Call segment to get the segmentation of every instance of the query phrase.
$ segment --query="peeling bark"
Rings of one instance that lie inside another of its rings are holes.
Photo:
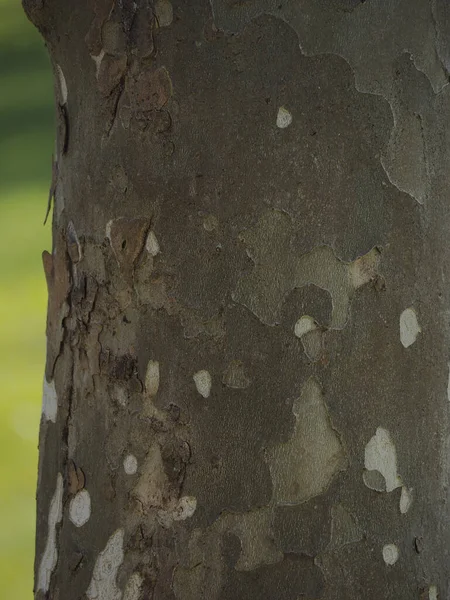
[[[35,587],[36,600],[202,600],[357,600],[447,598],[450,593],[449,449],[450,290],[448,128],[450,117],[450,12],[443,0],[323,0],[210,0],[99,0],[71,5],[53,0],[24,0],[25,11],[44,37],[53,62],[58,128],[50,202],[53,198],[53,250],[42,255],[48,287],[47,350],[39,460]]]

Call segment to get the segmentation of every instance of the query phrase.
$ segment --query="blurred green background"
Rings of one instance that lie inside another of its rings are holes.
[[[53,107],[53,86],[50,66],[44,45],[39,35],[24,15],[20,0],[0,0],[0,310],[2,325],[0,329],[0,553],[0,579],[2,583],[2,597],[17,600],[32,600],[35,520],[35,498],[38,431],[41,407],[41,393],[45,353],[45,330],[46,288],[41,259],[42,250],[51,248],[50,224],[43,226],[49,188],[54,134]]]

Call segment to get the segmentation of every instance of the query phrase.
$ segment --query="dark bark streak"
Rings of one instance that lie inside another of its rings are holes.
[[[119,104],[124,92],[125,86],[125,75],[123,75],[114,91],[113,91],[111,95],[115,95],[112,111],[112,114],[110,118],[109,123],[106,130],[106,136],[109,138],[117,119],[118,115]]]
[[[55,160],[54,156],[52,156],[52,172],[51,183],[50,185],[48,199],[46,212],[43,224],[45,225],[47,221],[48,217],[50,213],[52,202],[55,197],[58,175],[58,164]]]

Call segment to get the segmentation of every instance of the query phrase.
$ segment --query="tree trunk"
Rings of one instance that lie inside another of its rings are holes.
[[[449,126],[450,11],[444,0],[277,0],[135,0],[25,1],[25,9],[46,40],[54,64],[58,130],[54,172],[53,251],[43,255],[49,290],[48,339],[40,445],[35,590],[37,599],[140,600],[378,600],[445,599],[450,597],[449,444],[450,279]]]

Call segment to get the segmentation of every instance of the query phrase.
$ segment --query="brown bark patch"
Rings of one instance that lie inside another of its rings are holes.
[[[164,66],[157,69],[146,70],[140,73],[140,74],[130,87],[130,96],[136,109],[143,110],[161,109],[168,101],[172,95],[172,83],[168,71]]]
[[[111,222],[109,232],[110,243],[116,258],[123,272],[129,274],[133,269],[136,260],[143,248],[146,237],[150,224],[149,218],[137,218],[133,219],[123,218],[119,218]]]
[[[106,55],[102,58],[98,73],[98,88],[103,95],[108,96],[121,81],[125,73],[127,65],[127,60],[126,56],[115,57],[115,56]]]
[[[66,243],[62,233],[56,238],[55,248],[52,255],[46,251],[43,252],[42,256],[48,291],[48,304],[47,325],[46,329],[47,337],[47,354],[46,375],[49,381],[52,377],[55,362],[58,355],[63,337],[63,331],[62,322],[69,311],[69,307],[67,300],[71,286],[70,274],[69,273],[66,247]]]

